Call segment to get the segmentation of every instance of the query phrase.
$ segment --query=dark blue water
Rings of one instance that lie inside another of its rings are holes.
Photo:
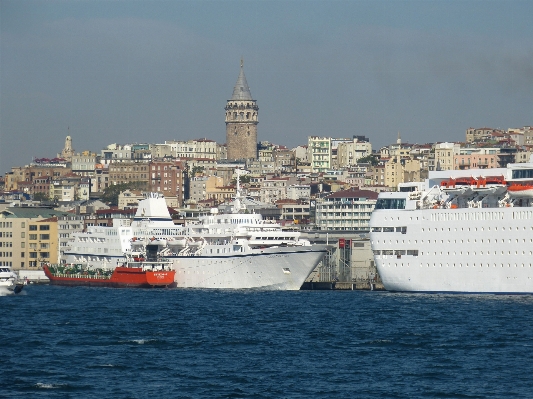
[[[348,398],[533,398],[533,296],[502,296],[418,295],[371,292],[310,291],[288,292],[105,289],[77,287],[28,286],[22,294],[0,297],[1,321],[0,397],[121,398],[167,397],[172,398]]]

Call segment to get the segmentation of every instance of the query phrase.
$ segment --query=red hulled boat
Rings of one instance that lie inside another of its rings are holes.
[[[43,268],[46,276],[50,279],[50,283],[55,285],[74,286],[91,286],[121,288],[169,288],[177,286],[174,280],[175,275],[175,271],[170,269],[170,263],[162,260],[156,261],[149,261],[142,258],[132,258],[131,262],[118,266],[114,269],[95,269],[84,265],[74,264],[45,265]]]

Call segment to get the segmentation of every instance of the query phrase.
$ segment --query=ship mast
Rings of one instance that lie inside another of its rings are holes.
[[[242,208],[241,199],[240,176],[241,174],[245,174],[247,172],[240,169],[236,169],[235,172],[236,176],[236,192],[234,204],[232,209],[232,213],[238,213],[240,212]]]

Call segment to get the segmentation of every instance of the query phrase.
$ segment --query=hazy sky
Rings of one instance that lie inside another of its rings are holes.
[[[0,0],[0,174],[31,162],[32,157],[53,157],[62,149],[66,135],[71,134],[75,151],[97,151],[110,143],[160,142],[204,137],[225,143],[224,107],[238,78],[241,55],[251,92],[259,107],[258,138],[291,147],[306,143],[309,135],[340,137],[366,134],[375,148],[395,142],[399,131],[404,142],[464,141],[467,127],[510,128],[533,124],[533,1],[298,1],[48,1]]]

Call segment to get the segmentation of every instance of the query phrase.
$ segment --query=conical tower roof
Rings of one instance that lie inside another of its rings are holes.
[[[233,93],[231,100],[253,100],[246,78],[244,74],[243,65],[243,61],[241,58],[241,66],[239,75],[236,84],[234,88]]]

